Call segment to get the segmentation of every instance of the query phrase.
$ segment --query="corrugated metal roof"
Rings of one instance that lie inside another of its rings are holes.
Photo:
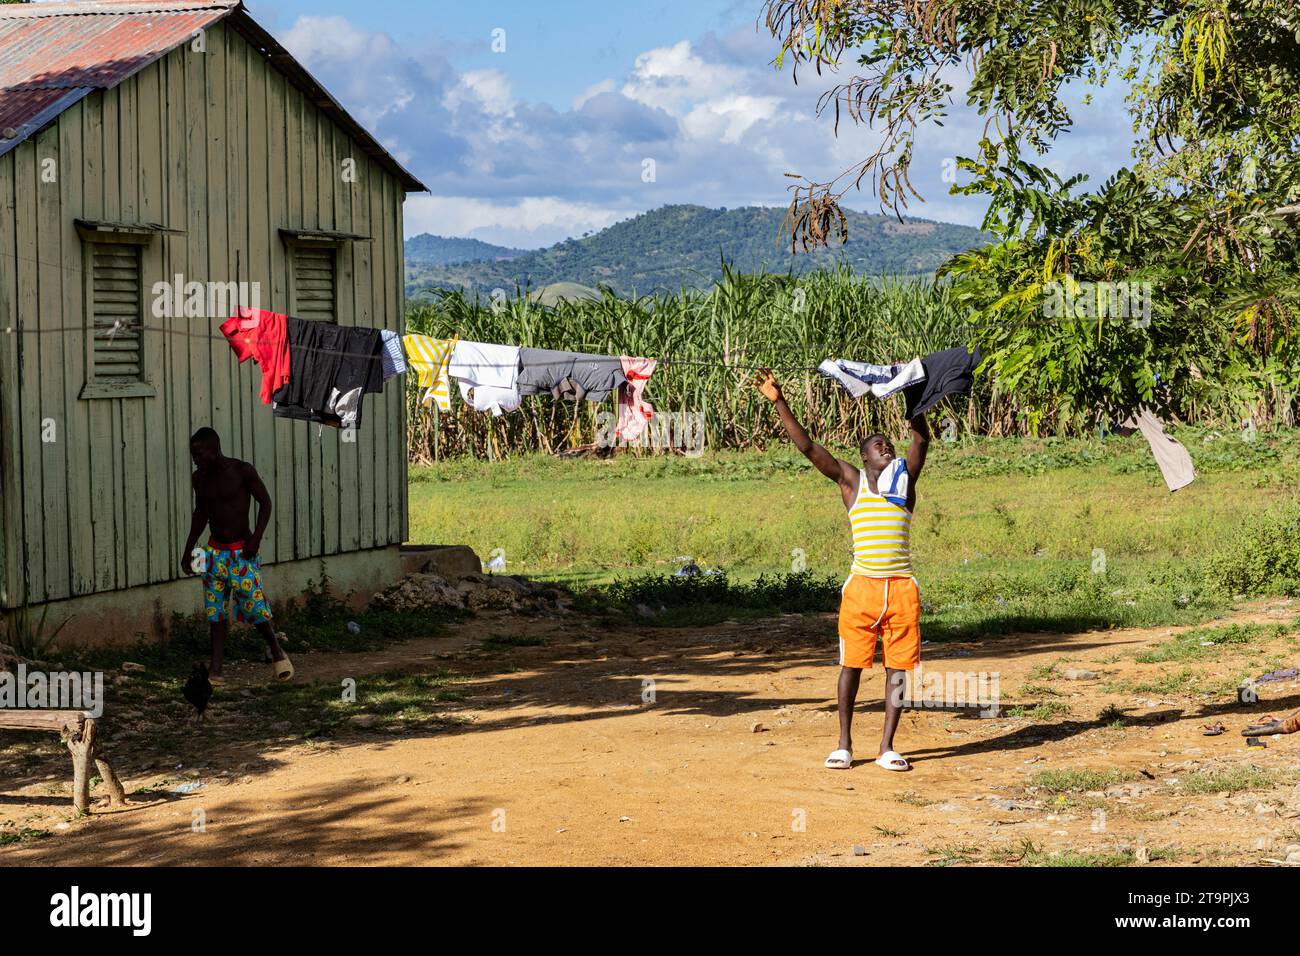
[[[399,178],[409,192],[427,190],[362,128],[279,43],[249,17],[239,0],[161,0],[151,3],[138,0],[98,0],[94,2],[0,4],[0,156],[9,151],[90,92],[111,88],[191,39],[199,31],[225,18],[281,71],[358,140],[365,151]]]

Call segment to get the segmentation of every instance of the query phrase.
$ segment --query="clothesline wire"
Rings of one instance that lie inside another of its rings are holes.
[[[658,365],[694,366],[755,372],[763,370],[786,372],[818,372],[818,366],[801,364],[757,362],[752,364],[727,362],[713,359],[644,356],[655,360]],[[224,335],[159,326],[131,323],[121,327],[120,332],[114,332],[113,327],[97,329],[93,334],[94,338],[113,339],[118,335],[132,335],[143,332],[202,339],[212,342],[230,342]],[[293,353],[326,354],[343,358],[370,359],[383,352],[382,345],[379,353],[363,353],[301,345],[290,345]],[[87,333],[84,326],[59,327],[32,329],[4,327],[0,333],[29,335]],[[481,369],[504,368],[513,363],[496,363],[476,361],[468,364]],[[280,340],[270,340],[241,338],[242,343],[252,346],[275,344]],[[825,346],[820,349],[829,354],[840,347]],[[546,364],[565,365],[565,360],[557,360]],[[370,328],[363,326],[341,326],[341,328]],[[589,353],[594,357],[614,357]],[[892,361],[883,364],[904,364]]]

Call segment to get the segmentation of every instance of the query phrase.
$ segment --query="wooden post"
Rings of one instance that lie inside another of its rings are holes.
[[[73,800],[74,808],[79,815],[87,813],[89,804],[90,768],[92,763],[95,732],[94,720],[86,719],[80,730],[66,734],[66,742],[72,756],[74,773],[73,786]]]
[[[98,771],[108,792],[110,808],[128,804],[124,789],[108,762],[99,754],[97,746],[97,726],[94,718],[85,717],[80,720],[69,720],[63,729],[63,735],[73,759],[73,797],[74,809],[80,814],[87,814],[89,807],[91,772],[92,764]]]

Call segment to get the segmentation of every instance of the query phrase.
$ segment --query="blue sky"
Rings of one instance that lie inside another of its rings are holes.
[[[845,123],[834,137],[830,118],[815,117],[817,96],[831,81],[808,76],[798,85],[770,65],[777,44],[757,23],[763,0],[649,0],[643,2],[480,0],[473,2],[247,0],[249,10],[431,190],[429,195],[411,195],[406,206],[406,233],[434,232],[529,248],[545,246],[668,203],[689,202],[713,206],[786,205],[787,171],[827,179],[869,153],[876,134]],[[911,204],[910,215],[975,225],[982,218],[982,201],[949,195],[942,175],[956,144],[973,144],[984,121],[958,103],[945,127],[920,136],[910,177],[927,201]],[[1076,111],[1076,126],[1051,155],[1060,170],[1103,176],[1126,162],[1130,135],[1120,92],[1106,91],[1093,107]],[[847,206],[878,212],[872,195],[850,194]]]

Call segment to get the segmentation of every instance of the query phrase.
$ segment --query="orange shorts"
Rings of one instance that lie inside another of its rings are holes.
[[[838,623],[841,667],[871,669],[878,635],[883,643],[883,658],[886,668],[912,670],[919,664],[920,634],[920,606],[919,589],[914,577],[873,578],[852,573],[843,587]]]

